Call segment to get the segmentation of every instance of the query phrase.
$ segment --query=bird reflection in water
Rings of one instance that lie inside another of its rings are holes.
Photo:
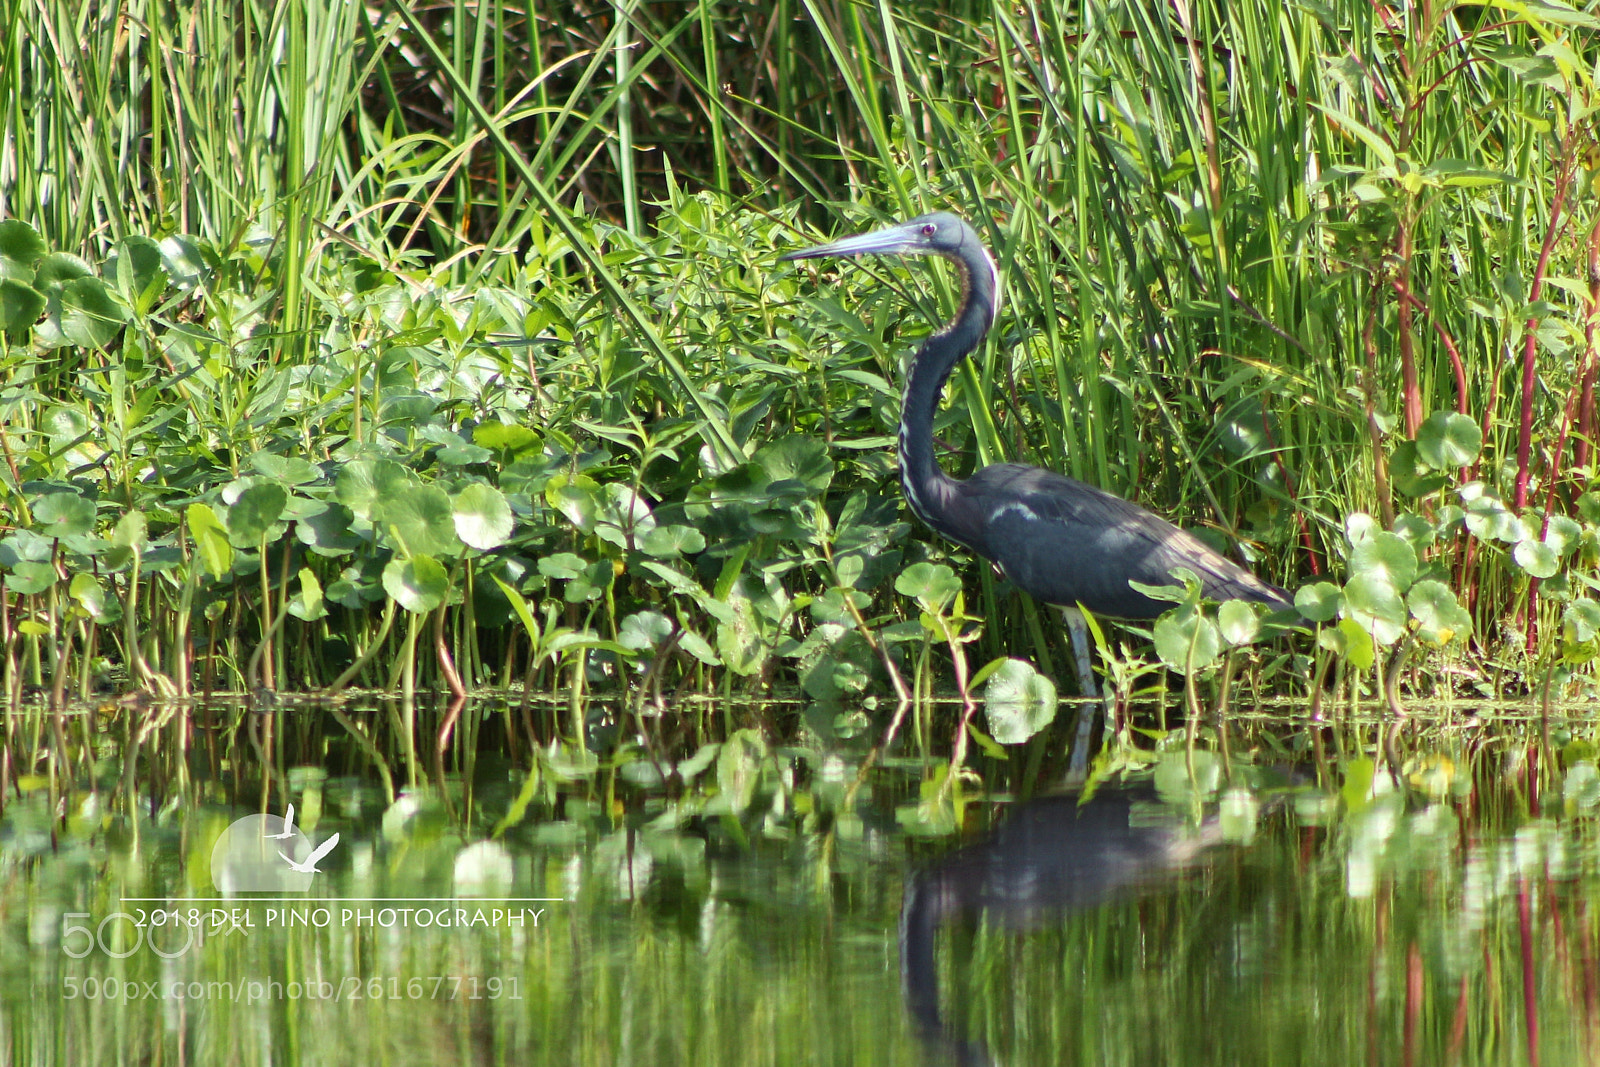
[[[1040,928],[1078,911],[1131,896],[1203,861],[1207,849],[1221,841],[1220,820],[1211,812],[1195,826],[1178,808],[1157,802],[1153,789],[1105,789],[1081,806],[1077,794],[1046,797],[1021,806],[988,840],[962,848],[912,877],[904,893],[900,922],[901,979],[904,1001],[921,1038],[932,1051],[962,1066],[996,1063],[982,1043],[964,1038],[940,1010],[935,945],[940,926],[966,918],[979,918],[993,925],[1018,930]]]

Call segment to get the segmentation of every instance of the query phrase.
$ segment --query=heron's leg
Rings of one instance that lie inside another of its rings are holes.
[[[1081,695],[1100,704],[1100,694],[1094,679],[1088,629],[1082,613],[1075,608],[1063,607],[1062,612],[1071,636]],[[1068,774],[1069,781],[1081,782],[1086,777],[1090,742],[1095,716],[1095,704],[1083,708],[1079,716],[1077,736],[1070,759]],[[1105,720],[1109,725],[1111,712],[1109,706],[1105,706]]]

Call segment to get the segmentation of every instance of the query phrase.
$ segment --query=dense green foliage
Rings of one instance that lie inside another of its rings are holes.
[[[978,647],[999,695],[1051,705],[1054,692],[1010,653],[1052,674],[1066,659],[1048,618],[963,554],[906,521],[892,476],[899,354],[951,301],[945,276],[883,265],[823,278],[773,262],[816,224],[840,230],[938,205],[976,219],[1002,263],[1008,297],[993,338],[954,382],[938,428],[954,469],[1010,457],[1073,473],[1244,545],[1259,571],[1296,589],[1316,640],[1271,646],[1267,690],[1319,697],[1327,663],[1348,694],[1576,692],[1600,643],[1594,455],[1600,208],[1591,179],[1594,18],[1553,4],[1493,15],[1481,6],[1149,5],[650,6],[530,13],[500,3],[429,10],[337,4],[5,3],[0,61],[0,490],[5,694],[88,692],[100,676],[165,695],[213,688],[506,685],[627,692],[638,704],[794,682],[822,708],[859,695],[926,695],[938,665]],[[1213,684],[1220,707],[1259,633],[1255,619],[1188,601],[1154,633],[1160,662]],[[1119,690],[1149,683],[1147,663],[1107,646]],[[991,731],[1019,741],[1046,716],[991,722]]]

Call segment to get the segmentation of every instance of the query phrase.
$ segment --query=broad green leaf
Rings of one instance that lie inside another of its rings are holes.
[[[1556,574],[1559,569],[1560,561],[1557,552],[1546,542],[1531,540],[1524,540],[1514,545],[1513,558],[1520,569],[1531,577],[1541,579],[1549,578]]]
[[[1049,678],[1041,674],[1027,660],[1008,658],[989,677],[984,693],[984,709],[991,736],[1000,744],[1021,744],[1050,724],[1055,718],[1058,700],[1055,686]]]
[[[407,555],[430,556],[454,556],[460,552],[461,542],[457,534],[454,509],[449,497],[442,489],[432,485],[419,485],[397,495],[386,496],[373,510],[373,520],[381,535],[398,539],[398,549]]]
[[[814,438],[796,434],[782,438],[759,449],[752,458],[752,462],[763,470],[771,482],[798,481],[813,496],[826,490],[834,475],[834,466],[825,443]]]
[[[288,501],[288,494],[282,486],[271,482],[258,482],[243,491],[228,511],[227,521],[230,540],[236,548],[254,548],[269,537],[275,524],[279,522]]]
[[[514,526],[514,517],[504,495],[496,488],[480,483],[471,483],[464,487],[453,500],[455,530],[461,541],[475,549],[486,551],[502,546],[509,538]]]
[[[946,565],[918,562],[907,568],[896,578],[895,589],[903,595],[915,598],[924,609],[936,614],[941,613],[961,590],[961,583],[951,568]]]
[[[1229,647],[1237,647],[1249,645],[1259,638],[1261,630],[1260,618],[1249,602],[1242,600],[1228,600],[1219,605],[1217,619],[1220,634]]]
[[[142,553],[148,542],[148,523],[143,511],[133,510],[125,514],[116,524],[111,539],[113,545],[130,549],[136,553]]]
[[[249,458],[249,465],[264,476],[290,486],[304,485],[318,481],[322,472],[314,465],[303,458],[287,456],[265,451],[258,451]]]
[[[104,587],[96,576],[87,572],[79,572],[73,576],[69,584],[69,594],[95,622],[103,624],[112,621],[118,613],[118,605],[107,595]]]
[[[1343,594],[1339,587],[1329,582],[1321,581],[1300,588],[1295,595],[1295,608],[1304,617],[1311,622],[1328,622],[1336,618],[1343,607]]]
[[[33,516],[41,533],[48,537],[59,538],[89,533],[92,529],[96,515],[95,503],[73,492],[59,491],[45,494],[32,506]]]
[[[1378,572],[1357,574],[1346,583],[1344,594],[1349,615],[1345,621],[1355,620],[1379,645],[1392,645],[1404,632],[1408,614],[1400,595],[1393,584]]]
[[[17,219],[0,220],[0,279],[13,280],[26,284],[34,283],[35,267],[46,253],[48,247],[42,237],[27,223]]]
[[[335,498],[350,509],[359,518],[371,520],[375,511],[382,502],[404,494],[421,485],[420,479],[408,469],[395,461],[386,459],[370,460],[363,459],[350,462],[339,473],[335,481]]]
[[[385,591],[406,610],[416,614],[422,614],[434,610],[442,604],[449,590],[447,571],[441,564],[427,555],[416,555],[409,558],[393,558],[384,568],[382,580]]]
[[[0,278],[0,330],[19,337],[37,322],[45,310],[46,300],[44,295],[25,283],[11,278]]]
[[[84,347],[103,349],[118,337],[127,319],[127,312],[98,278],[84,277],[71,280],[62,289],[59,297],[60,307],[60,333],[67,342]]]
[[[226,529],[211,507],[204,503],[195,503],[188,506],[185,513],[187,525],[203,570],[208,575],[214,578],[223,577],[231,572],[234,555],[234,550],[228,538]]]
[[[1152,631],[1156,652],[1166,666],[1180,674],[1186,674],[1189,670],[1202,671],[1213,665],[1222,652],[1222,640],[1215,623],[1198,612],[1191,610],[1180,610],[1160,617]]]
[[[1349,571],[1354,576],[1386,584],[1396,591],[1408,589],[1416,575],[1418,563],[1415,550],[1406,539],[1387,531],[1377,531],[1367,538],[1355,543],[1352,548]]]
[[[1481,431],[1477,423],[1470,417],[1456,412],[1439,411],[1430,415],[1419,429],[1416,445],[1419,457],[1432,468],[1439,470],[1468,466],[1476,460],[1482,445]]]
[[[640,539],[638,547],[644,554],[657,558],[669,558],[676,555],[698,553],[706,548],[705,536],[695,527],[683,525],[665,525],[652,528]]]
[[[5,588],[13,592],[24,595],[32,595],[44,592],[58,581],[59,575],[54,564],[46,561],[22,560],[13,564],[4,579]]]
[[[1459,603],[1453,591],[1443,583],[1429,578],[1416,582],[1405,598],[1411,614],[1418,622],[1420,636],[1430,643],[1442,646],[1459,637],[1464,640],[1472,631],[1472,617]]]
[[[287,609],[291,615],[304,621],[312,621],[325,617],[328,613],[325,606],[322,588],[313,571],[308,568],[301,568],[298,574],[300,588],[298,594],[288,600]]]
[[[1594,641],[1600,636],[1600,601],[1581,597],[1569,603],[1563,613],[1563,627],[1565,640],[1572,643],[1582,644]]]

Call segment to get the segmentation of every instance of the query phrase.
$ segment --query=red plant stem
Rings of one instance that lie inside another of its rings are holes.
[[[1400,280],[1396,279],[1392,284],[1402,302],[1402,306],[1410,305],[1421,311],[1435,330],[1449,357],[1456,386],[1456,411],[1461,414],[1469,414],[1468,399],[1468,385],[1464,365],[1457,346],[1449,332],[1431,314],[1430,310],[1416,296],[1403,286]]]
[[[1521,953],[1523,992],[1528,1060],[1530,1067],[1539,1067],[1539,1052],[1535,970],[1529,887],[1526,876],[1519,876],[1517,895],[1518,916],[1521,941]]]
[[[1530,470],[1534,399],[1537,382],[1537,331],[1539,320],[1537,316],[1530,316],[1525,324],[1514,506],[1519,512],[1527,506]],[[1576,127],[1571,127],[1563,140],[1561,157],[1557,167],[1554,197],[1551,206],[1549,222],[1537,262],[1529,293],[1529,304],[1539,301],[1553,248],[1558,236],[1572,172]]]
[[[1463,973],[1460,978],[1457,1002],[1455,1007],[1450,1039],[1447,1055],[1447,1063],[1458,1063],[1464,1044],[1470,1003],[1469,992],[1470,986],[1468,973]]]

